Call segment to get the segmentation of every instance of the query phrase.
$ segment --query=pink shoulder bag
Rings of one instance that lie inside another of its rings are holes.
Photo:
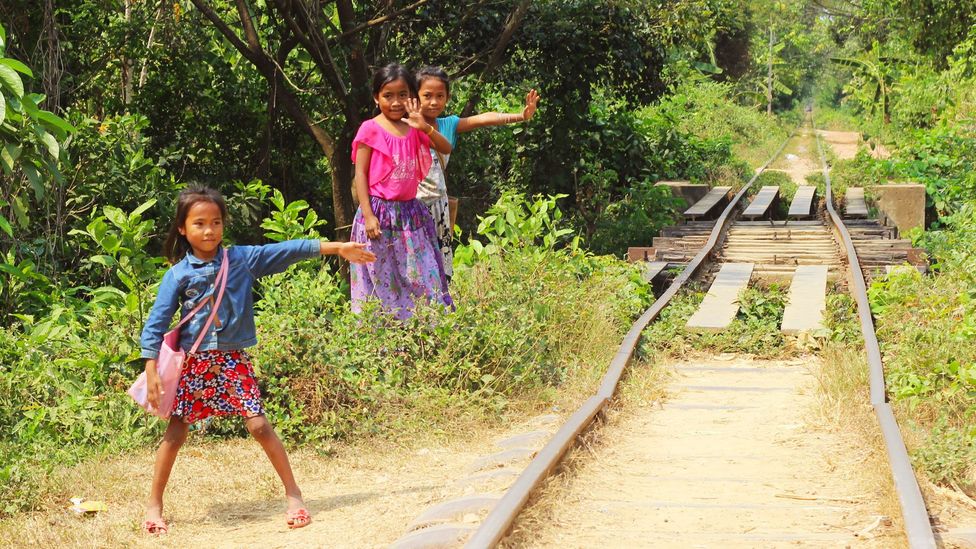
[[[150,413],[165,419],[170,417],[174,407],[176,394],[185,357],[185,353],[179,346],[181,326],[190,320],[209,300],[203,300],[171,330],[164,335],[157,360],[156,368],[161,381],[163,391],[160,396],[158,409],[152,407],[148,401],[148,388],[146,372],[142,373],[127,391],[137,404],[144,408]],[[221,268],[215,280],[215,285],[219,285],[219,290],[210,315],[190,351],[191,354],[196,352],[216,316],[226,286],[229,263],[227,249],[224,247]]]

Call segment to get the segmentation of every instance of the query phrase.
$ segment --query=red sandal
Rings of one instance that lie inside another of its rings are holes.
[[[289,528],[294,529],[301,528],[311,523],[311,517],[306,508],[300,508],[298,509],[286,511],[286,521]]]
[[[160,535],[168,533],[168,525],[162,518],[157,520],[145,520],[142,524],[143,531],[151,535]]]

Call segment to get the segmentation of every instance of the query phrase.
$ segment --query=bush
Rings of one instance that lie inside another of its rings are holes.
[[[480,236],[488,242],[477,255],[470,244],[458,250],[470,263],[457,271],[451,288],[459,307],[451,315],[436,307],[421,307],[409,323],[396,322],[374,309],[357,316],[350,312],[344,285],[330,268],[309,262],[262,281],[256,317],[261,344],[253,350],[269,419],[283,436],[298,443],[449,423],[456,414],[494,416],[520,397],[543,399],[548,390],[570,380],[590,379],[606,365],[630,322],[653,298],[637,267],[606,257],[596,257],[564,242],[565,230],[553,196],[530,202],[511,194],[494,209],[502,215],[484,223]],[[142,369],[137,339],[143,323],[141,312],[154,294],[146,285],[114,297],[67,303],[38,318],[23,317],[17,326],[0,330],[0,485],[0,515],[32,508],[52,487],[44,482],[48,472],[101,454],[155,443],[165,424],[139,410],[123,391]],[[279,202],[277,214],[267,227],[274,235],[313,232],[315,219],[303,206]],[[246,436],[240,420],[215,420],[208,430],[218,436]],[[150,273],[156,269],[142,249],[115,250],[118,263],[137,261]],[[120,215],[116,227],[121,233],[145,223],[136,213]]]
[[[947,221],[950,229],[925,234],[918,243],[927,246],[935,261],[936,275],[926,278],[914,271],[899,271],[872,282],[869,295],[885,362],[888,390],[902,417],[909,418],[910,424],[923,433],[923,444],[914,451],[918,462],[936,481],[956,482],[976,487],[971,467],[976,438],[972,425],[976,420],[976,303],[972,289],[976,280],[976,205],[971,204]]]

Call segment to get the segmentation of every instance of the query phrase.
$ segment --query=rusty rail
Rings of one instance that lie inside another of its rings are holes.
[[[841,218],[833,208],[831,181],[819,134],[817,134],[815,124],[811,124],[814,130],[825,183],[826,204],[829,216],[842,241],[849,261],[848,273],[851,292],[856,301],[869,369],[870,391],[870,400],[877,416],[885,443],[895,487],[899,499],[907,536],[911,547],[920,549],[937,547],[929,516],[910,462],[904,442],[891,407],[887,400],[884,377],[883,363],[867,296],[865,281],[850,234]]]
[[[572,414],[552,438],[541,450],[494,507],[466,544],[466,548],[493,548],[506,534],[531,495],[552,472],[578,437],[607,405],[614,394],[624,371],[631,362],[642,331],[655,319],[682,287],[703,265],[727,227],[730,215],[757,178],[782,152],[791,134],[733,198],[716,221],[709,238],[703,247],[660,297],[641,315],[628,332],[611,362],[596,394],[590,398]]]

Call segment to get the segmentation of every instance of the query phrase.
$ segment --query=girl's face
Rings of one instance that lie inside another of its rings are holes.
[[[194,255],[200,259],[206,260],[213,259],[222,240],[223,228],[223,218],[218,204],[208,201],[198,201],[190,207],[182,227],[179,228],[180,233],[185,236],[191,247]]]
[[[419,92],[419,96],[422,115],[426,118],[436,118],[442,114],[446,106],[449,96],[445,83],[438,78],[426,78],[420,85]]]
[[[396,121],[400,120],[406,115],[406,102],[411,96],[409,87],[404,79],[401,78],[387,83],[381,87],[379,92],[374,98],[382,114],[391,120]]]

